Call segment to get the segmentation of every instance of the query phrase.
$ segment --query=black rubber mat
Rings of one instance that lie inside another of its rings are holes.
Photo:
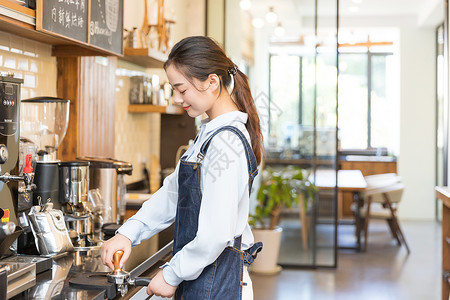
[[[69,283],[71,287],[79,289],[105,289],[105,298],[112,299],[117,295],[117,288],[115,283],[108,282],[107,276],[107,272],[98,272],[90,273],[83,272],[81,273],[75,274],[70,278]]]

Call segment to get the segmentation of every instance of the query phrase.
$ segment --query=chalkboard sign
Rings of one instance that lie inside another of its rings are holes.
[[[91,8],[89,34],[89,43],[98,47],[109,50],[116,53],[123,54],[123,0],[91,0]]]
[[[51,32],[72,39],[87,43],[88,41],[89,9],[89,0],[39,0],[37,8],[37,17],[36,28],[39,30]]]

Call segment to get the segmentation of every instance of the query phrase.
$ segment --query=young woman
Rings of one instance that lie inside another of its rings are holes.
[[[104,243],[101,252],[103,263],[112,268],[112,256],[118,250],[124,250],[121,266],[130,255],[131,247],[152,236],[174,223],[174,238],[173,257],[152,280],[147,289],[147,293],[165,297],[175,295],[175,299],[195,300],[206,299],[222,300],[253,299],[253,292],[247,268],[262,248],[262,243],[254,243],[253,236],[247,222],[249,213],[249,194],[263,150],[259,119],[246,77],[226,55],[222,48],[210,38],[201,36],[184,38],[173,47],[164,68],[174,91],[174,100],[183,106],[189,116],[196,117],[206,113],[208,118],[203,121],[195,141],[180,160],[174,173],[165,179],[162,187],[143,204],[142,208],[119,229],[116,236]]]

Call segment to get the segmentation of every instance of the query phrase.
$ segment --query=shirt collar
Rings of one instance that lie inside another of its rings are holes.
[[[218,116],[212,120],[208,118],[202,120],[202,124],[201,127],[203,127],[206,133],[207,133],[216,129],[227,125],[231,125],[234,121],[240,122],[244,124],[246,124],[248,119],[248,114],[240,111],[232,111]]]

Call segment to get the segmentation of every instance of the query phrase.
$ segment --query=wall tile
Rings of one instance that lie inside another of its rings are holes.
[[[23,54],[28,56],[35,57],[36,55],[36,42],[31,40],[25,39],[23,41]]]
[[[38,72],[38,66],[37,61],[33,59],[34,60],[30,60],[30,71],[32,72],[36,72],[34,73]]]
[[[19,70],[28,71],[29,68],[28,59],[18,58],[17,65],[17,69]]]
[[[41,43],[37,42],[36,43],[36,52],[37,56],[47,58],[51,56],[51,53],[52,47],[46,44]]]
[[[57,77],[56,58],[51,56],[51,45],[44,44],[16,36],[0,31],[0,72],[4,73],[9,72],[13,72],[15,77],[19,78],[23,78],[25,82],[22,86],[21,98],[24,99],[32,97],[44,95],[51,96],[56,96],[56,83]]]
[[[3,32],[0,31],[0,49],[2,50],[9,51],[10,43],[10,37],[11,35],[7,33]]]
[[[14,35],[10,35],[10,51],[14,53],[21,54],[23,53],[23,38]]]
[[[130,84],[130,76],[141,74],[139,70],[131,69],[119,69],[116,73],[116,95],[115,132],[116,136],[115,149],[115,158],[133,163],[133,175],[125,177],[127,183],[141,180],[143,177],[143,165],[150,171],[152,155],[159,159],[159,143],[157,147],[152,147],[152,141],[159,141],[160,134],[158,130],[153,129],[154,123],[152,121],[156,114],[145,113],[141,114],[128,112],[128,99]]]
[[[30,98],[29,95],[29,90],[26,88],[22,88],[21,91],[21,99],[25,99]]]
[[[8,55],[9,56],[5,56],[4,61],[4,67],[10,69],[14,69],[14,71],[17,67],[17,65],[16,58],[14,56]]]
[[[32,88],[36,88],[36,78],[35,74],[29,73],[24,75],[24,82],[23,86],[26,87]]]

